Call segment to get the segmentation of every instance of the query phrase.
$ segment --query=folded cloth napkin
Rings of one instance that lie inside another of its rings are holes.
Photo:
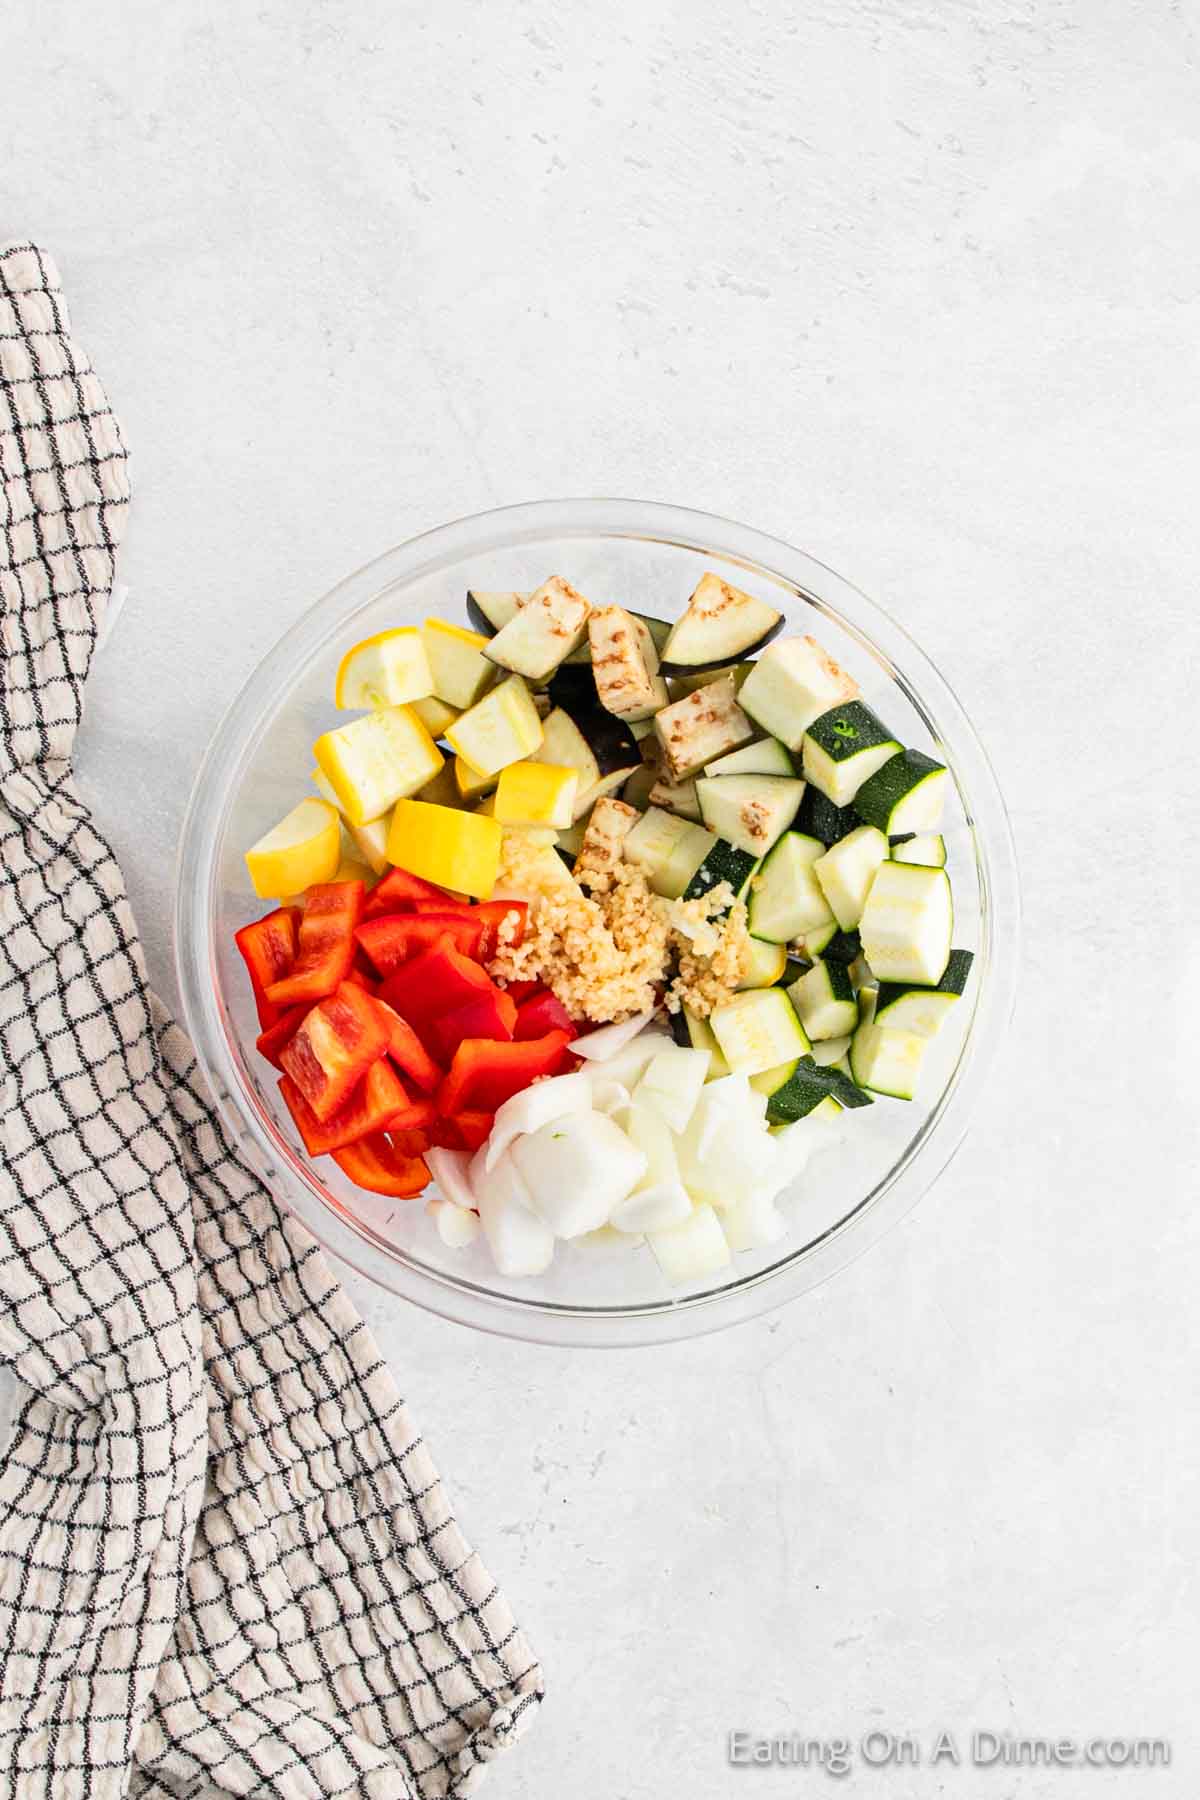
[[[153,996],[118,866],[71,786],[71,754],[88,666],[109,596],[130,493],[122,437],[91,366],[71,335],[58,275],[48,256],[27,242],[0,251],[0,1350],[24,1384],[0,1475],[0,1793],[24,1800],[139,1796],[430,1797],[468,1793],[484,1765],[537,1715],[542,1675],[502,1596],[457,1526],[430,1456],[372,1342],[315,1243],[239,1157],[202,1083],[189,1045]]]

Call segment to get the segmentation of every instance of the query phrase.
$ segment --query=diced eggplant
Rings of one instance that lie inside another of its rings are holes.
[[[634,807],[612,797],[602,797],[594,806],[576,858],[576,873],[606,873],[622,860],[624,839],[638,820],[639,814]]]
[[[581,642],[586,632],[590,607],[588,601],[561,577],[555,576],[542,584],[486,645],[485,653],[490,660],[532,681],[544,681]]]
[[[754,727],[736,701],[733,680],[728,676],[699,689],[659,711],[654,719],[667,774],[676,782],[692,777],[707,763],[747,742],[754,736]]]
[[[530,598],[528,593],[515,591],[501,591],[467,590],[466,607],[469,618],[474,629],[486,636],[491,636],[503,629]]]
[[[612,713],[629,720],[648,718],[669,702],[665,683],[658,673],[658,653],[647,625],[619,606],[593,608],[587,623],[593,676],[601,704]]]
[[[572,716],[560,707],[554,707],[543,720],[543,741],[530,760],[577,769],[578,781],[574,811],[575,817],[581,818],[588,802],[588,795],[600,778],[601,772],[587,739]]]
[[[680,783],[673,783],[661,776],[655,782],[649,793],[649,803],[683,818],[696,822],[701,821],[701,810],[697,792],[697,784],[693,778]]]
[[[686,674],[722,667],[741,660],[763,648],[783,627],[783,615],[777,609],[728,583],[709,570],[701,577],[684,613],[674,627],[661,654],[665,672]]]

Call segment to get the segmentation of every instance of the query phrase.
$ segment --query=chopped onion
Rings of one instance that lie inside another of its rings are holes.
[[[469,1172],[473,1153],[440,1147],[431,1147],[425,1154],[425,1160],[445,1199],[462,1209],[473,1210],[477,1203],[471,1186]]]
[[[652,1009],[627,1020],[603,1026],[576,1039],[570,1046],[572,1053],[589,1061],[604,1061],[631,1042],[654,1017]]]
[[[448,1248],[463,1249],[475,1240],[480,1230],[480,1220],[475,1212],[446,1199],[435,1197],[426,1203],[426,1210],[433,1217],[440,1239]]]
[[[717,1216],[710,1205],[700,1205],[695,1207],[687,1219],[662,1231],[649,1233],[647,1239],[666,1279],[675,1284],[698,1279],[726,1265],[731,1259],[731,1252]]]
[[[554,1255],[554,1234],[531,1209],[528,1191],[512,1160],[511,1152],[505,1152],[482,1181],[476,1180],[473,1167],[473,1184],[478,1197],[480,1223],[498,1270],[506,1276],[540,1275],[549,1265]]]
[[[540,1080],[505,1101],[496,1112],[491,1133],[485,1144],[484,1169],[491,1170],[512,1141],[521,1135],[531,1133],[550,1121],[569,1113],[589,1111],[593,1103],[589,1078],[580,1072]]]
[[[518,1139],[507,1154],[512,1158],[527,1189],[535,1212],[560,1238],[575,1238],[606,1223],[613,1208],[631,1192],[646,1170],[646,1157],[614,1122],[602,1114],[591,1112],[561,1117]]]
[[[639,1189],[617,1204],[611,1215],[611,1223],[618,1231],[639,1233],[662,1230],[686,1220],[692,1212],[692,1202],[681,1182],[677,1180]]]

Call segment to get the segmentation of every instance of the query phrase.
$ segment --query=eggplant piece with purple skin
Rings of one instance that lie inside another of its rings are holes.
[[[722,668],[743,660],[763,649],[783,629],[784,615],[758,598],[732,586],[710,571],[703,574],[684,611],[660,652],[662,673],[684,675]]]

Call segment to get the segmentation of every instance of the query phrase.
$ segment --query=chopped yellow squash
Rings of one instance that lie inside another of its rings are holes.
[[[412,701],[411,707],[435,739],[442,737],[445,731],[459,715],[459,709],[446,703],[435,695]]]
[[[337,810],[324,800],[311,797],[302,801],[245,853],[246,865],[256,892],[260,897],[280,899],[303,891],[311,885],[332,880],[340,859],[340,824]]]
[[[415,627],[403,627],[379,633],[356,644],[342,658],[335,681],[335,705],[342,709],[367,709],[398,705],[425,698],[433,693],[433,679],[421,631]]]
[[[446,762],[435,777],[422,788],[418,792],[414,797],[430,803],[455,807],[462,803],[455,774],[454,763]]]
[[[556,831],[571,826],[578,779],[577,769],[532,761],[522,761],[506,766],[500,773],[496,793],[495,816],[502,824],[553,827]]]
[[[483,900],[490,896],[498,874],[502,830],[497,820],[413,799],[401,799],[394,809],[388,844],[388,859],[395,865],[436,884]]]
[[[339,804],[349,822],[358,826],[381,816],[400,798],[411,796],[436,775],[444,760],[424,725],[407,706],[381,708],[322,735],[313,747],[318,765],[337,795]]]
[[[483,635],[435,618],[425,620],[421,630],[433,682],[433,692],[439,700],[459,710],[471,707],[496,679],[497,667],[484,655],[484,647],[491,641]]]
[[[376,875],[382,874],[388,865],[387,842],[391,819],[390,813],[386,813],[381,817],[358,826],[345,820],[345,828],[362,858]]]
[[[535,703],[523,679],[518,675],[511,675],[465,713],[446,731],[446,741],[456,753],[481,774],[494,774],[509,764],[529,756],[542,743],[543,729]]]
[[[474,800],[489,793],[496,787],[498,778],[496,773],[485,774],[475,768],[461,756],[456,756],[453,765],[453,773],[455,786],[459,799],[465,801]]]

